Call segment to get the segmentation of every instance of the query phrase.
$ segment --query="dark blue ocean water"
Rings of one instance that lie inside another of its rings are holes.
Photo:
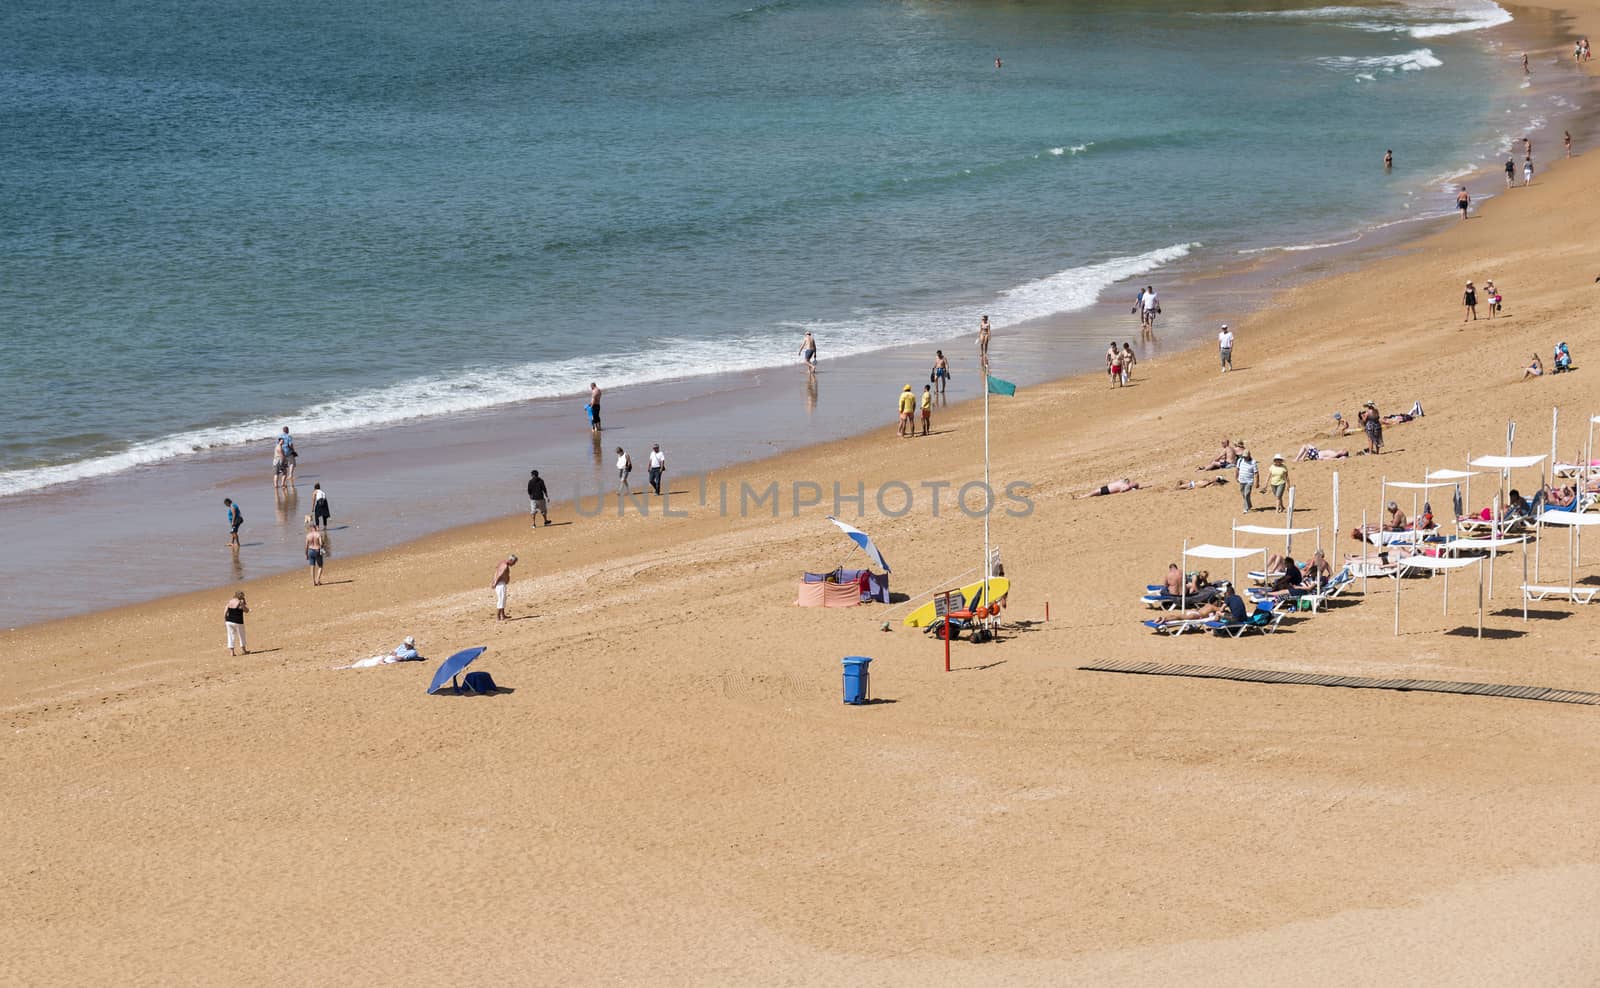
[[[1483,81],[1505,71],[1491,29],[1509,16],[1487,0],[1353,6],[1144,2],[572,2],[568,0],[348,3],[14,0],[0,7],[0,359],[0,495],[276,433],[358,426],[628,382],[786,363],[810,327],[827,357],[951,334],[990,312],[997,329],[1084,307],[1125,277],[1158,280],[1164,265],[1222,262],[1244,251],[1328,242],[1381,222],[1448,209],[1440,185],[1525,126]],[[1386,176],[1377,164],[1389,146],[1399,165]]]

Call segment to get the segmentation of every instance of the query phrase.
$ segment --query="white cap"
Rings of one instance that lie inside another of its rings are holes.
[[[1222,330],[1226,330],[1230,327],[1225,323],[1220,325]]]
[[[405,637],[404,642],[405,645],[412,646],[416,643],[413,636],[409,635]]]

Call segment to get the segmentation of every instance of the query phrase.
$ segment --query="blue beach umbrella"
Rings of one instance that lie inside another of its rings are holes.
[[[829,520],[848,536],[856,545],[862,549],[876,566],[880,568],[886,573],[892,571],[883,556],[867,534],[831,516],[827,516]]]
[[[437,670],[427,691],[429,695],[437,693],[447,681],[452,680],[486,650],[486,645],[457,652],[446,659]]]

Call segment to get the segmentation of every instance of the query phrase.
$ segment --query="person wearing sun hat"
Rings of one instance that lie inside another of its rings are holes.
[[[1469,319],[1476,321],[1476,290],[1472,281],[1468,280],[1466,283],[1463,296],[1463,302],[1466,313],[1463,320],[1465,323]]]
[[[1267,472],[1265,484],[1258,492],[1263,493],[1270,489],[1276,500],[1276,510],[1281,513],[1285,511],[1284,500],[1284,495],[1288,485],[1289,474],[1283,454],[1278,453],[1273,456],[1271,465]]]
[[[911,384],[905,384],[899,398],[898,408],[899,414],[899,428],[898,435],[903,438],[908,438],[914,435],[913,415],[916,407],[916,401]]]
[[[1364,403],[1358,417],[1367,436],[1368,446],[1366,453],[1375,454],[1380,453],[1383,441],[1382,436],[1382,420],[1375,402],[1369,400]]]

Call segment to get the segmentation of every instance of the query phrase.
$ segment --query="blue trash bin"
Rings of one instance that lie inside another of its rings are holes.
[[[870,696],[869,665],[872,660],[870,657],[854,656],[842,659],[843,671],[843,703],[859,705],[867,702]]]

